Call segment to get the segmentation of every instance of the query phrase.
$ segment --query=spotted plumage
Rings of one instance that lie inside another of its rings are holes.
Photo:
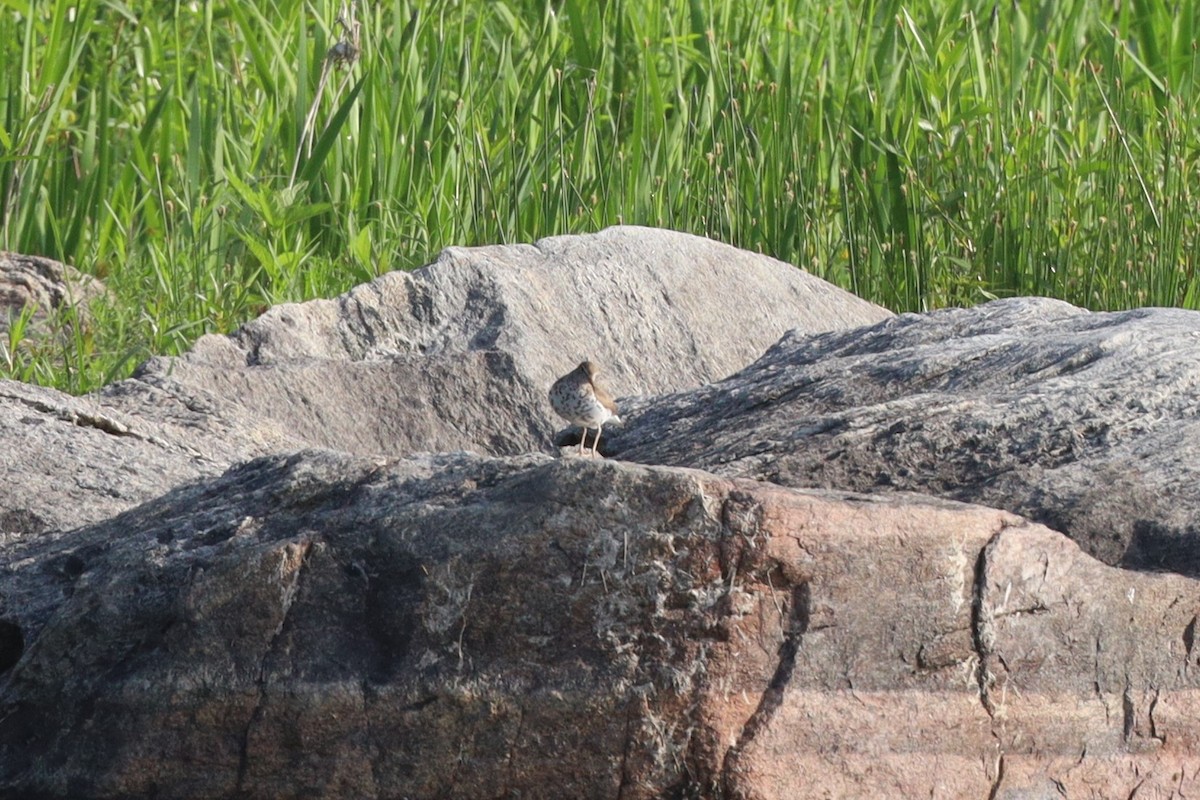
[[[594,362],[584,361],[576,369],[560,378],[552,386],[549,393],[550,402],[555,412],[572,424],[580,426],[583,430],[579,446],[579,454],[584,452],[589,430],[593,428],[596,432],[590,453],[595,456],[602,427],[608,421],[621,422],[614,399],[595,379],[599,369]]]

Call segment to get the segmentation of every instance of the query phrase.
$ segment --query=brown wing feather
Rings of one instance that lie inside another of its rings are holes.
[[[614,415],[618,415],[618,411],[613,397],[596,381],[596,377],[599,372],[599,367],[593,362],[589,360],[581,363],[576,370],[584,375],[591,387],[594,396],[601,405]]]
[[[595,397],[600,403],[614,415],[619,414],[614,399],[605,389],[598,385],[593,380],[592,386]]]

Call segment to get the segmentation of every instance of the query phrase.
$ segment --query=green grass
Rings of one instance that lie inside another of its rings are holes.
[[[589,1],[382,0],[357,7],[359,58],[330,70],[324,56],[343,36],[340,0],[258,0],[238,3],[93,0],[0,0],[0,248],[57,257],[105,280],[115,299],[64,341],[0,341],[0,374],[82,392],[123,376],[151,353],[177,353],[205,331],[229,331],[274,303],[335,294],[384,271],[426,264],[444,245],[526,241],[626,222],[686,230],[780,257],[895,310],[917,310],[1019,294],[1051,295],[1096,309],[1156,304],[1197,307],[1198,162],[1197,21],[1190,4],[936,0],[821,5],[748,0]]]

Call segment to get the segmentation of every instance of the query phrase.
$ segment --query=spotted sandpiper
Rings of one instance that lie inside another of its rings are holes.
[[[589,429],[596,429],[590,453],[595,456],[602,427],[607,421],[621,422],[616,405],[611,395],[595,381],[599,369],[593,361],[584,361],[575,369],[557,380],[549,391],[550,402],[555,412],[572,424],[582,427],[583,431],[579,446],[579,455],[583,454]]]

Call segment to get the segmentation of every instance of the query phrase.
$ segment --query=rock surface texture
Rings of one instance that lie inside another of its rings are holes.
[[[1147,309],[1118,313],[1093,313],[1049,299],[1019,298],[971,308],[897,317],[867,328],[818,336],[788,335],[751,366],[725,381],[670,396],[630,401],[629,424],[609,446],[619,459],[707,468],[724,475],[762,479],[785,485],[867,491],[906,489],[1017,512],[1066,533],[1106,563],[1200,575],[1200,462],[1185,443],[1200,441],[1200,313],[1170,309]]]
[[[1047,796],[1061,785],[1071,797],[1101,785],[1111,792],[1200,790],[1185,767],[1200,734],[1200,668],[1191,643],[1200,596],[1195,580],[1104,567],[1059,534],[1004,512],[914,496],[879,497],[795,490],[689,470],[539,455],[499,460],[461,454],[377,463],[325,451],[253,460],[216,479],[191,483],[110,521],[67,534],[11,543],[5,593],[29,644],[7,677],[0,733],[0,784],[40,796],[279,797],[654,797],[688,795],[773,798],[804,796]]]
[[[526,246],[451,251],[421,272],[383,277],[336,300],[276,308],[232,337],[206,337],[185,358],[153,360],[136,377],[84,398],[6,382],[0,391],[0,798],[405,798],[1186,797],[1200,793],[1200,579],[1194,539],[1196,468],[1188,452],[1200,401],[1200,314],[1162,309],[1097,315],[1055,301],[1027,299],[897,318],[775,262],[681,234],[617,229]],[[609,458],[552,457],[549,383],[587,357],[600,362],[627,424],[610,432]]]
[[[589,356],[601,362],[607,385],[618,395],[679,390],[722,378],[742,368],[789,329],[817,332],[853,327],[889,317],[890,313],[781,262],[687,234],[620,226],[595,235],[551,238],[532,245],[449,249],[433,264],[412,273],[389,273],[336,299],[276,307],[231,336],[206,336],[184,357],[152,359],[132,378],[80,399],[0,381],[0,430],[13,432],[7,461],[0,450],[0,531],[61,530],[103,519],[193,477],[213,475],[243,458],[319,446],[367,456],[467,450],[503,456],[551,448],[551,435],[562,425],[545,398],[552,379]]]
[[[151,360],[138,374],[144,381],[167,377],[193,391],[208,391],[237,403],[256,418],[275,422],[309,445],[365,454],[397,455],[417,451],[470,450],[508,456],[546,447],[547,433],[562,425],[545,401],[546,388],[568,368],[590,358],[602,364],[606,383],[616,395],[654,394],[702,385],[742,369],[791,328],[813,333],[855,327],[891,316],[888,312],[784,263],[686,234],[622,226],[595,235],[549,238],[534,244],[445,250],[435,263],[412,273],[393,272],[332,300],[276,307],[232,336],[205,336],[184,358]]]
[[[0,251],[0,334],[7,334],[13,321],[28,312],[26,335],[36,338],[48,331],[47,319],[57,312],[74,311],[76,321],[87,322],[89,303],[105,297],[107,291],[102,282],[60,262],[47,258]]]

